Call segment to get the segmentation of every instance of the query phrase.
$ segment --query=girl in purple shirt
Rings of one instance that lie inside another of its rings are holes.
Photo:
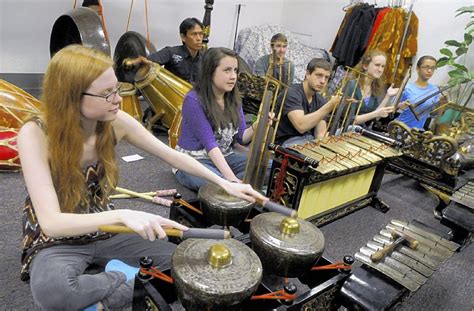
[[[234,143],[245,145],[250,142],[254,130],[253,126],[246,128],[244,116],[238,91],[235,87],[238,73],[238,60],[235,52],[226,48],[211,48],[204,55],[201,74],[198,78],[194,87],[186,96],[183,103],[181,132],[176,150],[190,155],[196,159],[218,175],[230,181],[241,183],[246,165],[247,155],[234,151]],[[196,191],[207,182],[201,178],[193,176],[181,170],[177,170],[176,175],[179,182],[189,188]]]

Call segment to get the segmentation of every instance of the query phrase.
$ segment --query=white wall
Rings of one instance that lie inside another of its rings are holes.
[[[215,0],[212,16],[210,46],[221,46],[232,47],[233,43],[238,3],[242,4],[239,29],[262,24],[278,24],[291,31],[304,43],[310,46],[329,49],[345,13],[342,8],[351,1],[348,0]],[[9,73],[43,73],[49,60],[49,41],[52,25],[59,16],[72,9],[74,0],[0,0],[0,72]],[[467,15],[454,18],[456,8],[473,4],[473,0],[417,0],[413,9],[419,18],[418,55],[429,54],[439,57],[439,49],[443,46],[443,42],[449,39],[461,40],[464,28],[468,19]],[[148,0],[149,21],[151,40],[158,49],[167,45],[175,45],[180,44],[178,30],[179,23],[186,17],[195,16],[202,19],[204,12],[204,0]],[[110,37],[112,54],[119,38],[125,31],[130,4],[130,0],[102,0],[107,27]],[[129,29],[145,34],[144,1],[135,0]],[[434,75],[433,82],[442,84],[447,78],[446,69],[442,68]],[[380,6],[386,5],[387,1],[378,1],[368,0],[369,4],[376,2]],[[467,65],[474,66],[473,53],[471,53]],[[79,6],[83,0],[77,0]]]
[[[74,0],[0,0],[0,72],[7,73],[44,73],[49,59],[49,45],[51,30],[56,19],[73,8]],[[236,23],[237,5],[242,4],[239,25],[239,29],[260,23],[279,24],[282,18],[282,12],[284,0],[215,0],[214,8],[211,19],[211,27],[210,46],[221,46],[232,47]],[[148,0],[148,15],[151,40],[158,49],[167,45],[180,45],[179,32],[179,23],[186,17],[197,17],[202,20],[204,13],[204,0]],[[107,28],[110,38],[112,55],[116,43],[126,28],[131,0],[102,0]],[[145,35],[145,6],[143,0],[135,0],[129,30],[133,30]],[[82,4],[82,0],[77,0],[78,7]]]
[[[284,3],[284,13],[281,25],[299,36],[301,41],[310,46],[328,49],[330,48],[345,14],[342,8],[351,2],[347,0],[319,0],[315,1],[305,0],[289,0]],[[454,39],[459,41],[463,40],[464,28],[469,19],[467,14],[455,18],[455,12],[458,8],[474,4],[474,0],[415,0],[414,11],[419,19],[418,48],[417,56],[428,54],[441,58],[439,51],[443,46],[446,40]],[[439,69],[432,79],[433,83],[442,84],[447,80],[447,67]],[[383,6],[387,5],[388,1],[368,0],[364,2]],[[474,54],[471,46],[471,52],[467,60],[470,67],[474,67]],[[412,0],[406,0],[407,7]],[[417,75],[411,75],[413,79]]]

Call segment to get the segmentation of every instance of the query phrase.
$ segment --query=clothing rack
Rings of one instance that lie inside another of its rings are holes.
[[[354,67],[367,50],[377,49],[381,50],[387,54],[387,67],[384,76],[386,83],[395,82],[396,86],[400,82],[407,66],[415,55],[417,51],[418,17],[411,11],[414,1],[398,0],[389,0],[386,7],[377,7],[371,0],[369,3],[365,1],[356,0],[351,2],[343,8],[346,13],[330,50],[337,61],[337,64],[344,66]],[[396,33],[405,34],[404,40],[399,36],[395,36]],[[410,9],[403,7],[406,3],[410,4]],[[387,40],[393,43],[394,44],[388,44]],[[411,14],[411,18],[407,18]],[[397,60],[401,57],[401,61]]]

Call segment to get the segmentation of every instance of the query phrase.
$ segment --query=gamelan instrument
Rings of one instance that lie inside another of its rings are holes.
[[[451,201],[461,204],[472,209],[474,209],[474,181],[469,181],[455,192],[453,194],[451,197]]]
[[[457,85],[458,84],[448,84],[448,85],[440,87],[435,91],[431,93],[420,99],[414,103],[412,103],[407,107],[414,116],[417,121],[419,121],[421,116],[428,112],[431,112],[433,109],[433,107],[428,107],[420,111],[417,111],[416,108],[417,108],[425,102],[433,97],[438,95],[451,88]]]
[[[258,214],[251,220],[250,227],[250,235],[253,250],[256,252],[261,260],[266,272],[285,277],[297,277],[302,275],[311,270],[311,269],[321,257],[324,250],[325,240],[321,231],[308,221],[285,216],[281,214],[273,212]]]
[[[205,218],[207,223],[211,225],[218,225],[226,227],[231,226],[237,227],[242,223],[251,212],[253,207],[257,204],[263,207],[267,210],[276,212],[291,217],[296,217],[297,213],[293,210],[271,201],[258,201],[254,203],[229,195],[225,190],[214,184],[210,183],[203,186],[199,189],[198,196],[200,203],[200,212]],[[179,197],[178,201],[182,202]]]
[[[430,278],[446,259],[452,256],[459,247],[459,245],[445,238],[440,234],[424,224],[417,221],[408,222],[399,220],[393,220],[381,230],[356,253],[355,258],[363,265],[352,269],[352,273],[343,284],[340,293],[341,303],[350,310],[388,310],[400,306],[401,301],[406,300],[412,293],[420,288]]]
[[[393,120],[399,116],[398,110],[401,98],[404,90],[411,76],[411,65],[409,65],[400,86],[398,91],[391,104],[394,108],[394,111],[388,116],[384,118],[379,118],[375,119],[372,125],[372,129],[379,132],[387,132],[387,127],[389,122]]]
[[[392,220],[387,226],[374,236],[372,241],[370,241],[355,254],[355,258],[364,264],[382,273],[401,285],[411,291],[415,291],[426,282],[429,277],[438,269],[442,262],[452,256],[454,252],[459,248],[459,245],[423,228],[418,225],[397,220]],[[392,250],[389,252],[384,252],[388,248]],[[373,259],[377,256],[377,260]]]
[[[164,68],[156,64],[151,67],[147,75],[141,80],[135,82],[135,85],[150,105],[154,114],[148,121],[148,128],[151,129],[151,126],[159,120],[165,127],[169,128],[169,144],[173,149],[176,145],[178,140],[182,118],[181,113],[181,109],[185,95],[191,90],[192,85],[186,81],[176,76]]]
[[[169,138],[170,146],[174,148],[178,140],[181,122],[181,108],[184,98],[187,93],[192,88],[191,84],[173,74],[164,68],[157,64],[147,64],[136,58],[140,56],[145,57],[151,52],[147,47],[146,39],[138,33],[130,31],[123,34],[116,47],[114,57],[114,61],[116,65],[116,73],[119,81],[133,83],[146,100],[153,112],[153,116],[148,119],[146,127],[150,130],[159,120],[164,127],[169,128]],[[143,75],[137,76],[138,70],[145,70]]]
[[[395,149],[396,141],[382,135],[361,128],[356,125],[355,129],[361,133],[348,132],[341,135],[315,140],[302,145],[296,145],[286,148],[276,145],[269,146],[275,152],[269,184],[269,195],[272,199],[298,211],[299,217],[311,221],[317,225],[322,225],[363,207],[371,205],[383,211],[387,210],[388,206],[377,197],[388,159],[400,157],[401,153]]]
[[[255,130],[250,144],[243,182],[251,185],[256,191],[261,191],[267,176],[268,165],[270,158],[270,152],[267,147],[269,144],[274,142],[282,111],[283,106],[286,96],[288,87],[279,81],[271,77],[261,77],[247,73],[241,73],[239,76],[239,86],[248,91],[251,89],[251,84],[257,82],[264,85],[262,90],[260,107],[257,116],[258,125]],[[270,121],[270,115],[274,116]]]
[[[335,105],[331,113],[327,126],[327,133],[332,136],[347,132],[350,126],[354,124],[356,116],[358,115],[364,98],[362,98],[354,102],[354,97],[358,88],[359,88],[361,78],[371,79],[371,77],[367,74],[350,67],[346,67],[346,71],[340,87],[335,92],[336,95],[341,97],[340,101]],[[352,91],[348,88],[352,88]]]
[[[255,253],[243,243],[233,239],[219,241],[190,239],[183,242],[176,249],[172,257],[172,269],[171,274],[174,280],[174,284],[180,301],[187,310],[238,310],[243,302],[249,300],[257,289],[262,278],[263,271],[261,262]]]
[[[125,82],[122,82],[119,90],[119,94],[122,98],[120,105],[120,109],[127,113],[133,117],[138,121],[141,122],[143,117],[143,113],[141,107],[140,102],[137,95],[137,90],[133,84]]]
[[[255,204],[230,195],[217,185],[210,183],[203,186],[199,189],[198,196],[201,202],[200,207],[207,220],[211,223],[223,226],[233,226],[237,227],[248,215]]]
[[[153,307],[163,310],[175,306],[178,299],[187,310],[335,310],[343,306],[351,310],[387,310],[400,303],[408,297],[410,292],[416,290],[459,248],[458,244],[416,221],[409,222],[393,220],[355,254],[362,266],[353,268],[354,257],[346,256],[342,262],[333,263],[322,256],[325,246],[324,236],[314,224],[287,213],[289,209],[266,200],[257,204],[273,204],[286,214],[267,212],[257,206],[252,209],[246,220],[232,230],[234,239],[217,241],[189,239],[179,245],[173,257],[171,268],[158,273],[148,258],[141,259],[141,268],[135,279],[133,310],[149,310]],[[200,208],[200,199],[188,202],[182,200],[180,195],[176,194],[170,212],[170,218],[189,226],[204,227],[212,225]],[[257,271],[257,266],[264,271]],[[235,289],[238,283],[240,290]]]
[[[430,131],[426,131],[414,128],[409,128],[402,122],[395,120],[388,124],[387,130],[389,137],[399,142],[399,149],[403,154],[401,157],[392,159],[389,163],[389,169],[396,172],[409,176],[425,184],[436,188],[447,193],[448,195],[452,194],[458,185],[461,166],[461,162],[458,153],[458,143],[454,138],[447,136],[439,136],[435,135]]]
[[[39,113],[42,105],[40,101],[30,94],[18,87],[4,80],[0,80],[0,127],[19,129],[30,116]]]
[[[441,211],[441,223],[452,229],[453,238],[452,240],[464,247],[470,244],[474,230],[474,179],[471,179],[451,195],[449,204]]]
[[[272,308],[292,306],[298,310],[317,306],[327,308],[331,306],[344,279],[348,276],[346,272],[353,261],[348,257],[345,263],[327,266],[330,262],[322,257],[325,241],[322,232],[312,224],[296,217],[294,211],[269,201],[259,202],[265,209],[276,210],[285,213],[263,212],[250,220],[250,227],[246,234],[233,230],[237,235],[232,239],[219,241],[187,239],[180,244],[173,256],[171,270],[162,272],[174,280],[172,285],[157,277],[145,279],[151,269],[143,265],[135,280],[134,310],[146,310],[146,306],[159,306],[162,311],[163,304],[174,304],[177,298],[187,310],[265,310]],[[174,203],[171,207],[170,219],[177,215],[176,220],[186,223],[196,217],[207,217],[199,208],[200,201],[193,202],[193,210],[188,207],[191,203],[185,202],[176,194]],[[283,278],[275,279],[272,275],[294,277],[286,284]],[[296,295],[297,290],[296,283],[305,294]],[[222,208],[223,214],[228,211]]]
[[[55,22],[52,29],[50,41],[50,53],[51,57],[57,52],[68,45],[75,44],[83,45],[100,51],[110,56],[110,44],[105,34],[101,19],[97,13],[93,10],[88,8],[82,7],[74,9],[59,17]]]
[[[225,230],[215,229],[189,228],[188,230],[184,231],[177,229],[163,228],[167,236],[181,238],[186,239],[190,238],[195,239],[226,239],[230,238],[230,232]],[[131,234],[135,233],[133,230],[125,226],[119,225],[104,225],[99,227],[99,231],[111,233],[122,233]]]
[[[254,250],[260,258],[265,269],[273,274],[285,277],[294,277],[299,276],[310,270],[322,255],[324,248],[324,237],[319,229],[309,222],[298,218],[294,210],[267,200],[257,203],[272,212],[264,212],[254,217],[250,221],[249,235]],[[211,225],[227,225],[231,224],[238,227],[246,217],[248,217],[254,204],[250,203],[239,206],[239,199],[230,199],[228,195],[224,197],[224,190],[218,193],[215,185],[209,184],[201,187],[199,194],[201,212],[207,223]],[[210,194],[221,197],[216,200]],[[225,202],[226,197],[231,200]]]
[[[206,51],[208,46],[210,33],[211,29],[211,13],[213,9],[214,0],[205,0],[205,7],[204,5],[205,13],[203,19],[203,23],[204,27],[203,32],[203,39],[202,41],[203,45],[203,51]]]
[[[19,171],[21,168],[19,156],[16,144],[17,136],[18,133],[16,129],[9,128],[5,128],[0,126],[0,171]]]

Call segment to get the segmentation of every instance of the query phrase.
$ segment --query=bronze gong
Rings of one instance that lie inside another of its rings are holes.
[[[120,37],[117,43],[116,47],[114,51],[114,58],[115,70],[117,79],[121,82],[135,83],[135,78],[136,70],[127,70],[124,67],[123,61],[128,58],[132,59],[136,58],[140,56],[147,57],[150,53],[156,52],[156,48],[152,43],[148,43],[144,36],[137,32],[133,31],[127,31]]]
[[[314,225],[306,220],[293,218],[274,212],[269,212],[258,215],[251,220],[250,227],[250,235],[253,249],[258,255],[266,272],[285,277],[295,277],[303,275],[306,272],[319,260],[324,250],[325,240],[322,232]]]
[[[218,240],[187,239],[177,247],[172,257],[172,275],[179,299],[184,307],[188,310],[240,310],[242,302],[248,300],[256,290],[262,278],[263,271],[261,262],[257,255],[246,245],[234,239]]]
[[[75,44],[79,44],[101,51],[110,56],[110,46],[109,42],[105,36],[104,29],[99,15],[92,9],[82,7],[80,8],[76,8],[61,16],[54,23],[51,34],[50,43],[50,53],[51,57],[57,52],[68,45]]]
[[[201,187],[198,193],[201,209],[206,220],[213,224],[225,226],[238,226],[247,216],[252,208],[256,204],[230,195],[223,189],[215,184],[210,183]]]

